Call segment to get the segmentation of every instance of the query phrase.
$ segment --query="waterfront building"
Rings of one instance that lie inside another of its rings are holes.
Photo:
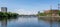
[[[1,12],[7,12],[7,7],[1,7]]]
[[[51,15],[49,16],[59,16],[58,11],[60,10],[45,10],[44,12],[47,16]]]

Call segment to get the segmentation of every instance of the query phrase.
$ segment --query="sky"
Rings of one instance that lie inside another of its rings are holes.
[[[57,9],[58,7],[58,1],[60,0],[0,0],[0,8],[3,7],[7,7],[8,8],[8,12],[12,12],[20,14],[29,14],[27,15],[33,14],[37,14],[39,10],[40,11],[43,12],[45,10],[49,10],[51,5],[52,7],[52,9]]]

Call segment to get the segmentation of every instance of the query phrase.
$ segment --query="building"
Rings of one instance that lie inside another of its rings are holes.
[[[40,11],[38,11],[38,14],[40,14]]]
[[[51,15],[52,16],[59,16],[58,11],[60,10],[45,10],[44,12],[47,16]]]
[[[7,12],[7,7],[1,7],[1,12]]]

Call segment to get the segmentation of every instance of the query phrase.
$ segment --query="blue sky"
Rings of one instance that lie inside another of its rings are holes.
[[[22,14],[37,14],[38,11],[41,11],[50,9],[50,6],[51,4],[53,9],[57,9],[58,5],[58,0],[0,0],[0,7],[7,7],[8,8],[8,12],[12,12]]]

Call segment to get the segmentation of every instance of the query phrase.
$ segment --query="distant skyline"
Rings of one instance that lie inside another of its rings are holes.
[[[0,8],[3,7],[7,7],[8,8],[8,12],[12,12],[20,14],[29,14],[27,15],[32,14],[37,14],[38,10],[39,11],[43,12],[41,11],[46,10],[50,9],[50,6],[51,4],[53,9],[58,9],[58,1],[60,2],[59,0],[4,0],[0,0]]]

